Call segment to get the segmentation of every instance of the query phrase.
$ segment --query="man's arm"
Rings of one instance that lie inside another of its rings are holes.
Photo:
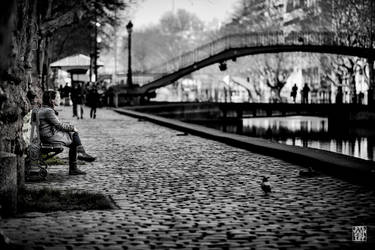
[[[64,123],[60,122],[54,111],[55,110],[50,109],[46,114],[46,119],[47,119],[49,123],[53,124],[56,128],[58,130],[69,132],[73,132],[75,131],[74,126],[67,123]]]

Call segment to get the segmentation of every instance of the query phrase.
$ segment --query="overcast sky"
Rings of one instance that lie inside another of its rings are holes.
[[[205,22],[209,22],[215,19],[219,21],[225,21],[233,11],[234,7],[238,0],[143,0],[132,10],[133,16],[132,21],[134,24],[134,29],[141,28],[149,25],[158,23],[162,15],[167,12],[180,9],[184,9],[188,11],[196,14],[201,20]]]

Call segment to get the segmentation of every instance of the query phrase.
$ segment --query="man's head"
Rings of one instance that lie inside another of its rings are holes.
[[[55,107],[56,105],[56,92],[52,90],[48,90],[43,93],[43,98],[42,100],[44,105],[50,106],[51,107]]]

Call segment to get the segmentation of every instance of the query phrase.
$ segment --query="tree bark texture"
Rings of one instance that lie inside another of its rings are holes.
[[[1,61],[0,70],[0,151],[16,155],[14,163],[15,171],[18,175],[17,182],[19,186],[24,186],[24,163],[25,143],[22,136],[23,118],[30,110],[30,104],[27,98],[27,94],[30,89],[40,94],[37,81],[33,81],[33,57],[37,35],[36,14],[36,8],[37,0],[10,0],[6,1],[6,6],[1,8],[0,13],[1,18],[0,27],[0,37],[1,35],[0,52]],[[8,175],[14,171],[0,171],[0,179],[6,180],[10,178]],[[0,190],[10,190],[8,187],[0,186]],[[7,182],[2,182],[1,185],[8,185]],[[14,195],[14,193],[8,195]]]
[[[2,152],[0,150],[0,202],[1,200],[0,209],[0,216],[10,216],[16,214],[17,210],[17,175],[16,166],[17,162],[16,159],[16,155],[10,153]]]
[[[375,59],[373,58],[368,58],[367,60],[369,68],[369,81],[368,98],[368,104],[372,106],[372,108],[375,104],[375,78],[374,65],[375,67],[374,61]]]

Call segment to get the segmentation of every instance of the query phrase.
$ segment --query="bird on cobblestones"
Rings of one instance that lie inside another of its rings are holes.
[[[264,193],[267,194],[271,192],[271,186],[269,182],[268,183],[268,179],[267,177],[263,177],[261,185],[261,187]]]
[[[302,177],[310,177],[317,176],[317,172],[314,171],[312,167],[310,167],[306,170],[303,170],[299,171],[299,176]]]

